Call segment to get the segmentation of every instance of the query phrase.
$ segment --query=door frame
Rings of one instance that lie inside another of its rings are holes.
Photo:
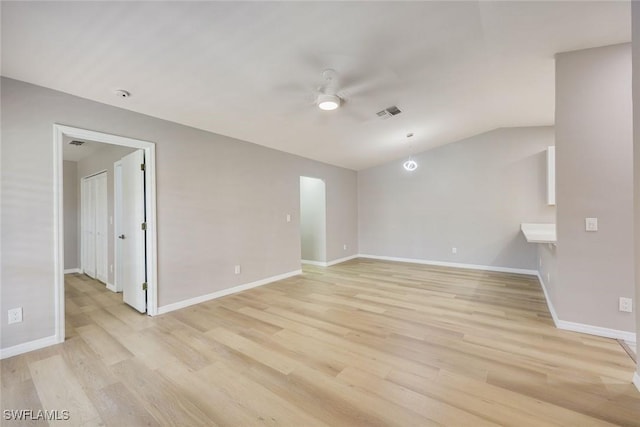
[[[58,124],[53,124],[53,177],[54,205],[53,219],[54,261],[54,297],[55,319],[55,338],[57,343],[63,342],[65,338],[64,263],[64,228],[63,205],[63,140],[65,136],[77,139],[85,139],[97,142],[140,149],[144,149],[146,162],[145,177],[147,185],[145,204],[147,215],[146,252],[147,274],[147,314],[151,316],[158,314],[157,297],[158,293],[157,272],[157,223],[156,200],[156,170],[155,143],[121,136]]]

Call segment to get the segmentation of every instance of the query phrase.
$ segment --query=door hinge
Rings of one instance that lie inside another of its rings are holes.
[[[147,228],[147,223],[145,222],[144,221],[141,225],[141,230],[146,230]]]
[[[147,289],[147,284],[145,281],[142,285],[142,290],[146,291]]]
[[[140,166],[140,169],[143,171],[145,171],[145,165],[143,162]]]

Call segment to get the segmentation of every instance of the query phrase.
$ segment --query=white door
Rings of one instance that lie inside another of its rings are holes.
[[[107,268],[108,260],[107,256],[108,252],[108,243],[107,239],[108,227],[107,184],[107,173],[102,173],[92,178],[95,182],[95,199],[95,277],[104,283],[108,282],[108,275]]]
[[[107,176],[105,172],[96,175],[84,178],[81,183],[81,191],[82,261],[82,268],[84,273],[105,283],[107,282],[107,253],[108,249],[107,234],[108,227],[107,220],[108,215],[107,198]]]
[[[146,238],[145,225],[145,204],[144,171],[141,167],[144,163],[144,153],[142,149],[121,158],[122,176],[122,233],[119,237],[122,245],[122,285],[124,302],[141,312],[146,312],[146,263],[145,244]]]
[[[95,250],[95,217],[94,190],[95,182],[89,178],[83,179],[81,196],[82,202],[82,264],[83,272],[93,278],[96,277]]]
[[[122,221],[122,165],[121,161],[114,162],[114,230],[115,234],[114,245],[115,250],[114,261],[114,286],[116,292],[122,292],[122,284],[123,280],[122,273],[122,245],[125,241],[118,236],[123,236]]]

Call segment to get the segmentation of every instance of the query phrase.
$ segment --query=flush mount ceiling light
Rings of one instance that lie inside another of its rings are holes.
[[[337,95],[327,94],[319,94],[316,101],[319,108],[322,110],[328,111],[337,109],[340,105],[341,99]]]

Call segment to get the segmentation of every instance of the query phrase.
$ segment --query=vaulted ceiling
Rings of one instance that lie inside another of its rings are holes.
[[[446,2],[2,2],[2,75],[112,105],[341,166],[358,170],[499,127],[552,125],[554,120],[554,53],[631,41],[630,2],[533,1],[527,2],[450,1]],[[334,111],[321,111],[313,104],[316,92],[323,83],[322,70],[329,68],[336,70],[345,105]],[[380,120],[375,113],[395,104],[403,113]],[[133,96],[124,99],[114,96],[114,89],[127,89]],[[410,131],[415,135],[408,143],[405,135]]]

